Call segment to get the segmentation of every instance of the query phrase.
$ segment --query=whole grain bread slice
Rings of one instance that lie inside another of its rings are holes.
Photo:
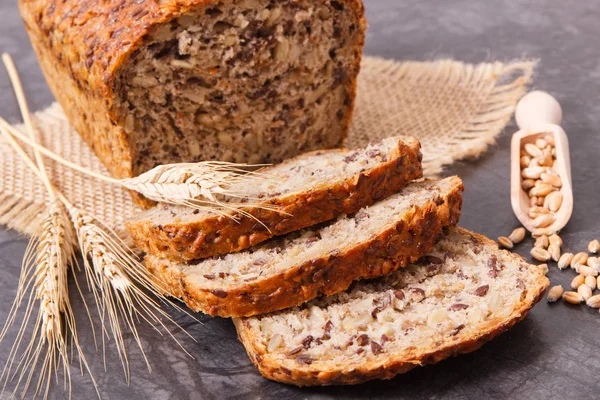
[[[383,276],[432,250],[444,227],[455,225],[459,219],[462,200],[462,182],[457,176],[440,180],[411,183],[399,193],[366,208],[353,215],[343,216],[320,227],[310,228],[275,239],[241,252],[189,263],[180,263],[148,255],[145,261],[150,271],[166,284],[168,291],[181,298],[194,310],[225,317],[256,315],[301,304],[321,295],[329,295],[343,291],[355,280]]]
[[[451,228],[449,232],[423,260],[378,279],[358,282],[348,291],[329,297],[316,299],[301,306],[266,315],[234,320],[239,335],[252,361],[264,376],[277,381],[298,385],[355,384],[374,379],[388,379],[418,366],[436,363],[448,357],[473,351],[522,320],[542,296],[549,283],[540,267],[529,264],[518,255],[499,249],[490,239],[460,228]]]
[[[329,150],[310,152],[262,171],[272,178],[255,188],[245,188],[253,206],[260,204],[269,208],[249,207],[244,210],[248,215],[232,214],[233,218],[210,212],[200,212],[182,206],[162,205],[142,213],[127,223],[127,228],[138,247],[158,257],[182,261],[202,258],[239,251],[257,244],[277,235],[281,235],[332,219],[342,214],[353,213],[393,194],[413,180],[422,177],[420,144],[415,138],[390,137],[379,143],[357,151],[343,150]]]

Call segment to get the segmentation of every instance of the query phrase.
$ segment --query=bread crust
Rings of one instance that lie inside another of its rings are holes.
[[[244,345],[251,360],[264,377],[281,382],[300,386],[323,385],[345,385],[356,384],[376,379],[392,379],[395,375],[407,372],[415,367],[433,364],[450,357],[475,351],[492,339],[505,332],[518,322],[525,318],[530,309],[542,298],[549,283],[548,279],[540,273],[535,286],[530,289],[518,308],[514,310],[509,316],[503,319],[493,321],[475,335],[464,338],[457,336],[456,340],[438,348],[434,348],[421,354],[414,353],[410,358],[391,355],[387,359],[368,362],[351,368],[337,365],[324,369],[314,364],[308,365],[298,363],[292,359],[277,359],[269,355],[264,347],[259,345],[259,338],[249,326],[247,320],[240,318],[235,318],[234,323],[237,329],[239,339]],[[461,228],[456,228],[459,232],[473,235],[477,240],[490,245],[497,245],[492,241],[484,236],[470,232]],[[525,261],[519,255],[510,253],[510,257],[521,262]]]
[[[19,0],[20,13],[48,84],[72,125],[101,160],[112,175],[118,178],[127,178],[133,176],[133,147],[124,128],[125,119],[117,109],[116,78],[132,56],[142,46],[145,36],[159,25],[167,23],[184,15],[209,7],[217,0],[167,0],[163,1],[105,0]],[[356,49],[358,72],[366,27],[362,0],[339,0],[355,12],[361,33],[360,48]],[[347,83],[349,89],[348,106],[352,111],[356,92],[356,76],[352,76]],[[141,206],[148,207],[156,204],[133,192],[133,199]],[[348,112],[346,117],[340,122],[347,132],[352,113]]]
[[[129,221],[126,226],[136,245],[146,252],[161,258],[184,261],[209,257],[243,250],[275,236],[281,235],[330,220],[342,214],[349,214],[394,194],[413,180],[422,177],[420,143],[416,139],[400,142],[388,155],[388,161],[338,183],[325,185],[300,193],[280,196],[265,202],[265,205],[274,206],[278,211],[272,208],[268,209],[250,208],[244,210],[249,214],[240,216],[235,220],[219,215],[197,221],[159,225],[149,219]],[[301,157],[322,153],[336,152],[341,150],[320,151],[308,153]],[[284,163],[294,163],[297,157]]]
[[[444,198],[429,201],[421,207],[414,206],[405,218],[371,239],[343,252],[333,253],[319,259],[315,259],[291,269],[268,278],[223,290],[213,291],[192,285],[181,271],[170,268],[167,261],[154,257],[146,257],[146,266],[153,275],[166,286],[167,291],[184,300],[193,311],[200,311],[215,316],[227,317],[250,316],[283,309],[301,304],[321,295],[331,295],[346,290],[355,279],[373,278],[385,275],[423,256],[432,250],[444,227],[455,226],[460,218],[463,185],[459,178],[455,177],[455,189]]]

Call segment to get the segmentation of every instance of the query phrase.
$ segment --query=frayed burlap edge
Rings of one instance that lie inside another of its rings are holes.
[[[346,146],[354,149],[376,140],[395,135],[409,135],[417,137],[422,142],[424,158],[423,163],[425,175],[432,176],[440,173],[444,166],[460,159],[477,157],[491,145],[510,120],[517,102],[526,92],[531,81],[537,60],[521,60],[505,64],[498,62],[474,65],[452,60],[442,60],[428,63],[418,62],[398,62],[376,58],[371,58],[363,64],[359,81],[356,109]]]
[[[423,146],[425,174],[430,176],[440,173],[445,165],[451,164],[455,160],[478,156],[488,148],[510,120],[517,102],[525,92],[532,78],[536,61],[517,61],[505,64],[498,62],[473,65],[451,60],[442,60],[430,62],[399,62],[372,57],[365,57],[361,66],[356,107],[346,146],[356,148],[392,135],[410,135],[419,139]],[[25,234],[31,234],[36,230],[46,209],[47,194],[35,175],[31,173],[5,140],[0,138],[0,224]],[[76,205],[122,233],[125,221],[137,210],[128,193],[116,186],[86,177],[50,160],[46,160],[49,175],[54,184]],[[44,145],[69,160],[89,169],[106,174],[107,170],[71,127],[58,104],[54,104],[35,115]]]

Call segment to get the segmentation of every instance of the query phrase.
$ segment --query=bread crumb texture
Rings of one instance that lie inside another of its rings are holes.
[[[524,317],[532,306],[540,299],[548,284],[548,280],[537,266],[531,265],[518,256],[498,249],[491,240],[461,229],[452,229],[426,258],[376,280],[356,282],[348,291],[332,296],[317,299],[298,307],[266,315],[236,320],[236,326],[251,358],[264,375],[272,379],[300,385],[356,383],[375,378],[389,378],[419,365],[436,362],[446,357],[474,350]]]

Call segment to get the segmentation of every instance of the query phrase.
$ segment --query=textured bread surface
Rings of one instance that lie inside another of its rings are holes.
[[[263,174],[271,178],[252,188],[241,188],[248,196],[250,205],[261,204],[270,208],[249,207],[244,210],[248,215],[232,214],[228,217],[211,212],[197,211],[186,207],[167,205],[160,205],[137,216],[127,223],[128,230],[138,247],[158,257],[181,261],[197,259],[239,251],[257,244],[277,235],[281,235],[332,219],[342,214],[349,214],[396,193],[411,181],[422,176],[420,145],[416,139],[408,138],[401,139],[392,137],[361,150],[324,150],[311,152],[263,170]]]
[[[22,17],[48,83],[72,124],[115,176],[123,178],[139,174],[159,164],[205,160],[245,162],[275,162],[311,150],[338,146],[346,134],[351,117],[366,25],[361,0],[85,0],[19,0]]]
[[[351,215],[343,216],[320,227],[309,228],[280,237],[238,253],[187,263],[180,263],[147,255],[145,261],[148,268],[160,281],[165,283],[167,291],[184,300],[192,310],[225,317],[255,315],[298,305],[321,295],[330,295],[345,290],[354,280],[382,276],[424,255],[431,250],[445,227],[455,225],[459,219],[462,200],[462,181],[456,176],[437,181],[428,181],[410,184],[399,193]]]
[[[529,264],[519,256],[502,250],[491,240],[460,228],[451,228],[430,254],[417,263],[378,279],[357,282],[347,291],[333,296],[316,299],[299,307],[265,315],[234,320],[240,339],[244,344],[251,359],[266,378],[297,385],[355,384],[374,379],[388,379],[418,366],[435,363],[452,356],[473,351],[522,320],[542,296],[549,283],[540,267]]]

